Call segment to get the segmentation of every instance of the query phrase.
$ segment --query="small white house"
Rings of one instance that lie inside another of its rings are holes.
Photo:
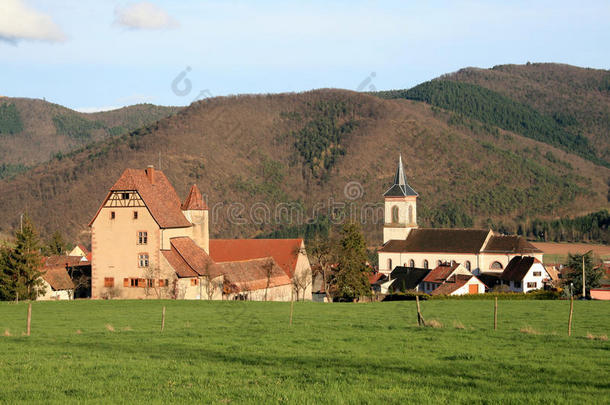
[[[552,278],[543,265],[538,259],[530,256],[515,256],[509,263],[500,277],[501,284],[506,285],[514,292],[527,292],[540,289],[546,284],[551,282]]]
[[[50,266],[42,268],[43,273],[42,277],[45,290],[45,294],[38,297],[38,300],[68,300],[73,299],[74,285],[65,267],[61,266]]]
[[[430,295],[454,295],[477,294],[481,294],[485,293],[485,284],[479,280],[475,275],[456,274],[448,278],[443,284],[442,284],[430,293]]]

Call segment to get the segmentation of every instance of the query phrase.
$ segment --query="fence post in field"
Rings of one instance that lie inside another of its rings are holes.
[[[425,326],[425,321],[421,313],[419,298],[419,297],[420,296],[416,295],[417,317],[418,319],[418,326]]]
[[[166,308],[167,307],[163,306],[162,313],[161,331],[162,332],[164,331],[165,319]]]
[[[31,318],[32,306],[30,302],[28,305],[27,319],[26,328],[26,335],[29,336],[30,336],[31,328]]]
[[[494,330],[497,330],[497,320],[498,302],[498,298],[496,295],[495,299],[494,310]]]
[[[289,324],[291,327],[292,323],[293,317],[294,297],[294,287],[291,291],[291,298],[290,313],[290,317]]]
[[[574,309],[574,296],[571,296],[570,299],[570,316],[568,319],[568,336],[572,336],[572,312]]]

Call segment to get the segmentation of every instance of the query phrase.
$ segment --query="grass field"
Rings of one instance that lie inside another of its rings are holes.
[[[493,301],[444,301],[422,302],[422,311],[427,321],[437,320],[443,328],[418,328],[414,301],[362,304],[296,303],[292,328],[288,326],[289,303],[177,301],[109,301],[33,302],[32,336],[23,336],[27,303],[0,303],[0,403],[26,402],[31,403],[100,402],[109,403],[163,402],[214,403],[557,403],[610,403],[610,341],[588,339],[586,335],[609,335],[610,302],[575,302],[573,336],[567,338],[568,301],[499,301],[499,329],[493,332]],[[168,307],[165,331],[159,332],[162,305]]]

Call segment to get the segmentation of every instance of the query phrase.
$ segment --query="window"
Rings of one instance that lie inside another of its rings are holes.
[[[392,270],[392,259],[388,259],[387,264],[388,262],[388,269],[391,270]]]
[[[110,214],[110,219],[113,220],[117,217],[116,216],[115,211],[111,211]]]
[[[471,263],[470,261],[466,261],[465,264],[465,268],[470,271],[471,269]]]
[[[121,195],[123,200],[126,200],[130,198],[130,194],[128,193],[122,193]]]
[[[197,286],[198,284],[198,279],[194,278],[191,278],[190,281],[190,285],[193,286]]]
[[[130,280],[130,287],[138,287],[138,279],[136,278],[132,278],[128,280]]]
[[[415,267],[415,263],[413,259],[409,260],[409,267]]]
[[[534,271],[533,274],[534,277],[540,277],[541,275],[541,271]]]
[[[424,260],[423,265],[426,270],[427,268],[428,270],[429,266],[428,260]]]
[[[527,284],[527,288],[535,288],[533,289],[537,288],[537,283],[535,282],[528,282]]]
[[[503,268],[502,264],[497,261],[495,261],[490,265],[490,269],[493,270],[502,270]]]
[[[138,244],[143,245],[147,244],[148,239],[147,236],[147,232],[145,231],[139,231],[138,234]]]
[[[153,279],[146,279],[146,286],[150,288],[156,287],[155,286],[155,280]]]
[[[138,213],[137,211],[133,211],[133,219],[138,219]]]
[[[398,223],[399,221],[399,210],[398,206],[393,206],[392,209],[392,223]]]
[[[149,265],[149,255],[146,253],[142,253],[138,255],[138,263],[139,267],[148,267]]]
[[[514,284],[514,288],[521,288],[521,282],[519,281],[515,281]]]
[[[108,277],[104,278],[104,287],[109,288],[113,288],[114,286],[114,278],[112,277]]]

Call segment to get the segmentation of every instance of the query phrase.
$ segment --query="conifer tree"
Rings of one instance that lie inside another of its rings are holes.
[[[370,285],[366,276],[367,268],[366,264],[367,258],[366,244],[360,227],[354,223],[349,223],[344,225],[339,249],[338,262],[338,270],[336,276],[336,285],[339,296],[353,299],[365,295],[370,295]]]
[[[67,245],[60,231],[55,231],[51,237],[50,242],[49,240],[48,245],[45,250],[50,255],[61,255],[65,254],[67,249]]]
[[[0,272],[3,273],[2,281],[8,280],[8,284],[2,286],[2,299],[14,300],[19,293],[19,299],[36,299],[39,295],[44,294],[45,287],[41,278],[42,274],[41,267],[42,260],[40,252],[40,241],[32,223],[26,214],[23,219],[23,227],[15,232],[16,241],[14,248],[4,247],[0,256]]]
[[[573,284],[573,293],[576,295],[581,294],[582,290],[582,273],[583,257],[584,255],[585,273],[585,286],[587,295],[590,295],[590,289],[600,287],[604,272],[603,268],[599,266],[597,267],[594,266],[593,258],[591,252],[584,254],[569,254],[566,266],[569,270],[565,281],[566,285]]]

